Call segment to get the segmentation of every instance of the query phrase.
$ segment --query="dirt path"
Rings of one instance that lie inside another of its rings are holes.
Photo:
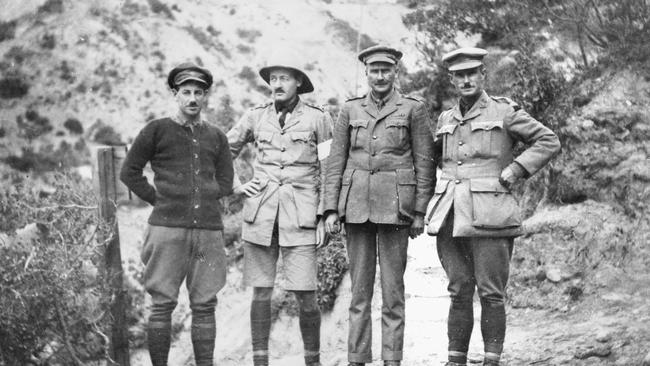
[[[630,366],[641,365],[644,357],[650,349],[650,306],[647,299],[650,295],[650,276],[646,276],[635,283],[628,283],[616,292],[605,289],[565,312],[508,308],[508,328],[503,363],[508,366],[531,365],[611,365]],[[409,258],[405,277],[406,289],[406,326],[403,365],[408,366],[432,366],[445,364],[446,356],[446,319],[449,301],[446,291],[446,278],[437,258],[434,238],[421,236],[409,244]],[[228,283],[219,296],[217,311],[217,343],[215,353],[215,364],[221,366],[252,365],[250,346],[249,313],[250,290],[241,287],[241,273],[234,269],[228,275]],[[348,320],[347,308],[350,298],[350,281],[347,275],[339,288],[337,302],[332,311],[323,315],[321,347],[323,366],[347,366],[346,347]],[[282,316],[273,324],[270,343],[271,366],[303,366],[302,347],[297,318]],[[139,252],[142,228],[148,214],[146,208],[120,212],[126,218],[120,222],[124,258],[134,258]],[[169,365],[193,365],[191,343],[189,334],[190,320],[185,294],[182,290],[179,306],[174,315],[182,322],[183,330],[173,343]],[[373,366],[382,365],[380,358],[380,325],[381,289],[376,285],[373,303]],[[478,362],[482,357],[482,341],[478,319],[476,319],[470,350],[470,360]],[[132,366],[150,366],[146,349],[136,349],[132,355]],[[577,359],[575,355],[585,351],[609,350],[609,356]],[[475,314],[480,314],[479,303],[475,300]]]

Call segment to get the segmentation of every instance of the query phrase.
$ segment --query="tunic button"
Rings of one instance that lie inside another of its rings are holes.
[[[281,130],[280,134],[283,135],[285,134],[285,131],[283,130]]]
[[[372,156],[376,156],[376,153],[374,152],[373,151]]]
[[[459,143],[458,144],[462,146],[464,144],[463,141],[459,141]]]
[[[372,136],[372,138],[376,140],[377,138],[376,134],[375,136]]]
[[[199,175],[200,170],[199,172],[199,170],[195,170],[195,175]]]
[[[286,150],[285,146],[284,148],[283,146],[281,149],[281,152],[285,152]]]
[[[374,170],[370,170],[369,174],[373,175],[374,174]]]
[[[197,140],[195,139],[192,140],[193,143],[197,143]]]
[[[462,161],[458,161],[457,163],[458,165],[462,165],[464,163]]]
[[[197,203],[194,207],[194,209],[198,209],[200,207]]]
[[[283,182],[279,182],[278,185],[281,186],[283,185]]]
[[[460,125],[464,125],[465,122],[464,121],[460,121],[459,124]]]
[[[280,169],[284,169],[284,165],[280,165]]]
[[[193,156],[196,160],[198,158],[198,154],[195,153]]]
[[[456,184],[460,184],[461,182],[460,178],[459,180],[458,178],[455,182]]]
[[[193,224],[197,224],[197,220],[195,220],[197,219],[193,220]]]

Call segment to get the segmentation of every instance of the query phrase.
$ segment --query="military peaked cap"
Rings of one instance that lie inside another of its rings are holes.
[[[470,47],[462,48],[450,52],[444,55],[442,59],[447,65],[450,72],[461,70],[470,69],[483,65],[483,59],[488,53],[485,49]]]
[[[172,69],[168,75],[167,81],[170,88],[174,89],[188,81],[195,81],[204,84],[208,88],[213,84],[213,77],[210,71],[195,64],[190,62],[186,62],[179,65]]]
[[[401,51],[387,46],[380,45],[376,45],[365,49],[358,54],[358,59],[366,65],[370,63],[379,62],[384,62],[392,64],[397,64],[403,55]]]

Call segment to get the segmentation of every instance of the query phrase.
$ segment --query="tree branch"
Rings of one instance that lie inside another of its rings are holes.
[[[79,366],[83,366],[83,361],[79,359],[69,339],[69,333],[67,325],[60,307],[58,302],[54,302],[55,306],[59,323],[62,328],[63,334],[63,338],[66,349],[74,362],[75,365]]]

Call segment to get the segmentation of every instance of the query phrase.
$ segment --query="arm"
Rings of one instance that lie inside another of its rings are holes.
[[[233,159],[237,158],[244,146],[248,143],[254,141],[253,120],[252,111],[247,111],[240,119],[227,133],[227,140],[231,154]]]
[[[218,197],[222,197],[231,193],[233,185],[234,170],[233,169],[233,160],[227,138],[220,130],[218,135],[219,139],[219,149],[217,159],[215,162],[215,176],[219,189]]]
[[[431,120],[429,116],[424,103],[420,102],[414,110],[411,123],[411,142],[413,162],[417,180],[415,209],[416,213],[423,216],[426,211],[428,203],[432,196],[436,178],[435,174],[434,157],[434,144],[433,137],[430,131]]]
[[[333,123],[331,118],[327,112],[324,112],[318,121],[316,127],[318,158],[321,184],[319,188],[319,204],[317,212],[318,217],[322,217],[324,213],[324,201],[325,197],[324,192],[324,188],[327,164],[330,156],[332,140],[332,127]]]
[[[233,160],[237,158],[243,148],[246,144],[255,140],[254,131],[254,120],[253,111],[247,111],[240,119],[235,126],[234,125],[227,134],[227,139],[231,155]],[[243,184],[241,182],[237,173],[238,172],[234,172],[232,187],[232,192],[236,194],[244,194],[249,197],[253,196],[259,192],[259,183],[257,178]]]
[[[120,180],[135,194],[143,200],[154,206],[156,193],[155,188],[151,185],[143,174],[143,168],[152,158],[155,152],[155,125],[150,123],[143,128],[134,141],[125,159],[120,172]]]
[[[529,146],[526,150],[515,159],[506,169],[510,170],[515,174],[524,174],[517,177],[527,177],[533,175],[551,160],[560,150],[560,143],[558,138],[554,132],[522,110],[513,109],[504,119],[504,124],[509,134],[515,139],[523,142]]]
[[[346,103],[341,110],[333,129],[331,149],[326,168],[324,184],[324,199],[323,208],[326,221],[325,225],[326,229],[329,233],[335,233],[339,231],[338,203],[341,185],[342,176],[346,166],[350,144],[349,135],[349,104]]]

